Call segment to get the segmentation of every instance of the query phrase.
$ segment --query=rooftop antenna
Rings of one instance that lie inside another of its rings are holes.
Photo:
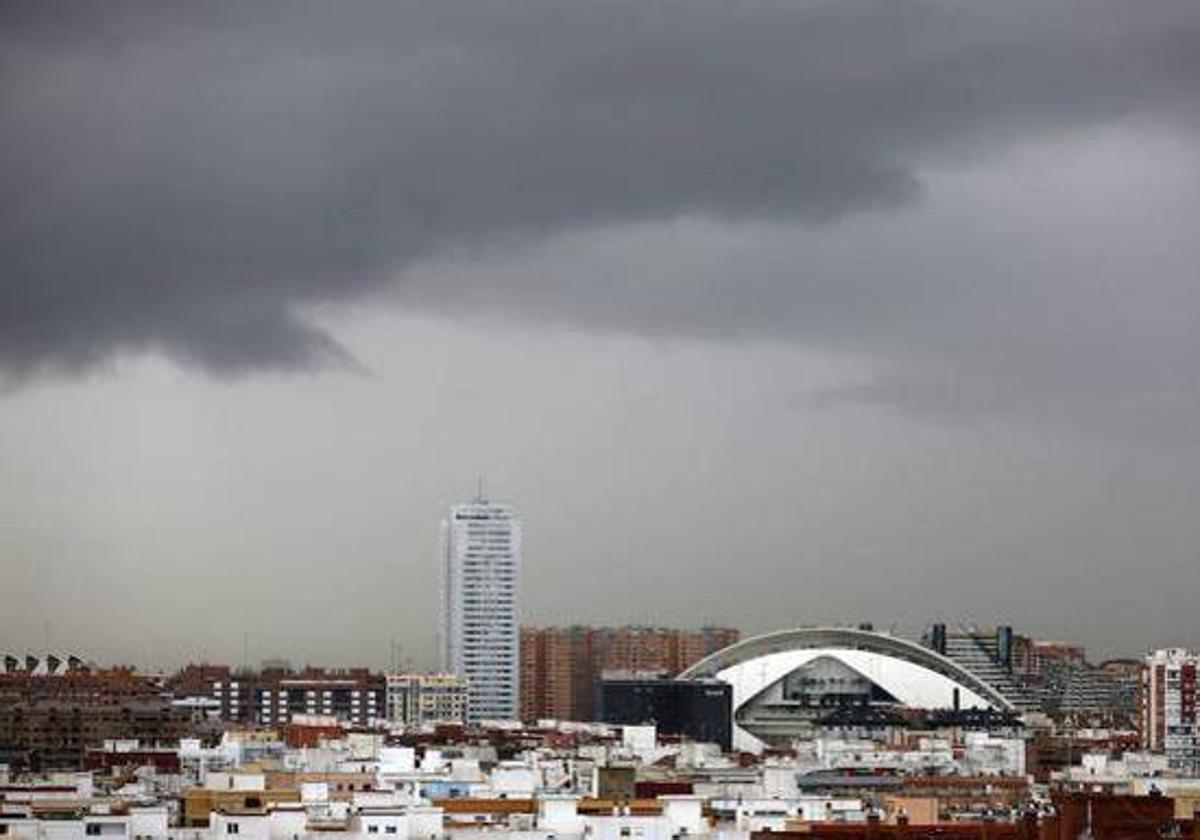
[[[477,491],[475,501],[478,503],[486,503],[485,487],[485,483],[483,475],[479,475],[477,478]]]

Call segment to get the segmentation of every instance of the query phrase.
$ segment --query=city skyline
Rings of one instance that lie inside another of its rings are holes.
[[[0,840],[1200,840],[1200,90],[1200,0],[486,0],[104,0],[0,2]]]
[[[702,650],[710,653],[737,640],[764,639],[780,633],[813,630],[870,630],[890,637],[936,647],[929,635],[936,626],[954,635],[987,634],[1004,627],[1011,633],[1012,625],[989,625],[976,621],[957,624],[938,621],[924,623],[911,632],[900,630],[897,626],[877,627],[871,622],[846,620],[773,627],[761,632],[746,633],[740,627],[708,623],[680,626],[649,622],[543,622],[521,620],[518,626],[520,662],[525,663],[525,637],[561,636],[546,650],[534,655],[540,669],[555,660],[546,658],[551,650],[569,651],[572,657],[579,653],[566,643],[578,632],[603,637],[605,644],[596,650],[595,668],[606,662],[636,661],[638,655],[668,662],[694,663]],[[0,655],[12,661],[3,666],[14,673],[27,670],[32,659],[36,673],[66,672],[69,659],[72,667],[131,668],[144,673],[166,673],[192,666],[212,666],[247,672],[262,670],[356,670],[365,668],[388,674],[419,674],[433,676],[455,673],[445,662],[441,642],[426,661],[408,655],[401,639],[390,639],[386,653],[364,650],[346,659],[323,661],[301,655],[295,658],[257,650],[246,637],[242,657],[222,659],[206,655],[167,662],[140,662],[133,659],[91,657],[81,645],[32,646],[0,648]],[[1097,651],[1074,639],[1041,634],[1031,627],[1022,627],[1023,639],[1049,651],[1093,665],[1138,661],[1158,650],[1185,650],[1179,646],[1147,650]],[[655,666],[643,672],[665,675],[684,670],[683,663],[677,667]],[[626,670],[642,674],[640,665],[605,665],[602,669]],[[680,648],[662,647],[664,638],[677,636],[684,639]],[[644,637],[645,653],[631,652],[632,638]],[[611,651],[608,647],[616,641],[619,646]]]

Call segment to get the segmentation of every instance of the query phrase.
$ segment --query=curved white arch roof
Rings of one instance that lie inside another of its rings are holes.
[[[869,631],[838,628],[807,628],[753,637],[717,652],[692,666],[681,677],[715,677],[731,685],[735,727],[734,736],[735,746],[745,749],[759,749],[762,742],[736,724],[736,714],[746,703],[793,671],[820,657],[829,657],[864,675],[907,706],[924,709],[953,709],[957,690],[959,707],[1012,711],[1013,707],[1004,697],[973,674],[947,658],[913,642]]]

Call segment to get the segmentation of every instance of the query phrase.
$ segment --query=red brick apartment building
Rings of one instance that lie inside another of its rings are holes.
[[[59,673],[33,674],[16,670],[0,675],[0,761],[24,770],[83,769],[88,750],[101,746],[106,740],[133,740],[150,747],[172,745],[192,730],[189,712],[175,708],[153,680],[136,674],[132,668],[77,669]]]
[[[674,676],[705,656],[738,641],[741,633],[733,628],[708,627],[693,631],[665,628],[628,627],[610,628],[574,626],[570,627],[522,627],[520,642],[521,717],[528,722],[544,718],[583,721],[593,720],[595,683],[606,671],[630,674]]]

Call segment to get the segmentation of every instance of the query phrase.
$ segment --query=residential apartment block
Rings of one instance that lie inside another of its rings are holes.
[[[443,553],[441,647],[442,669],[468,680],[468,714],[470,721],[515,719],[519,712],[519,672],[518,651],[519,583],[522,548],[522,522],[518,511],[511,505],[493,503],[480,496],[469,504],[453,506],[442,528]]]
[[[627,676],[675,676],[702,658],[740,640],[740,631],[730,628],[708,627],[693,631],[667,628],[631,627],[612,628],[573,626],[569,627],[525,627],[521,629],[521,716],[523,720],[552,719],[585,721],[594,719],[597,682],[606,673]]]
[[[1196,699],[1198,654],[1181,648],[1169,648],[1155,651],[1146,657],[1142,680],[1141,725],[1142,743],[1144,748],[1165,754],[1172,769],[1190,775],[1200,773],[1200,729],[1197,724]]]
[[[461,723],[466,721],[468,704],[468,685],[466,680],[454,674],[390,673],[386,675],[386,715],[389,722],[406,726],[421,726],[434,723]]]
[[[330,716],[344,722],[362,725],[384,716],[386,705],[386,683],[383,675],[361,668],[330,670],[309,667],[298,672],[287,669],[265,669],[259,672],[235,671],[227,666],[189,665],[168,684],[178,698],[207,698],[218,717],[223,720],[267,725],[289,723],[295,715],[315,715]]]

